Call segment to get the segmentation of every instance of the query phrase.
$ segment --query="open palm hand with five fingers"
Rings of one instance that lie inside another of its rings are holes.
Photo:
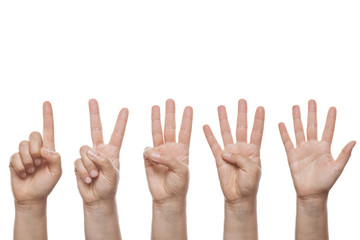
[[[120,111],[109,144],[104,143],[98,103],[95,99],[90,99],[89,104],[91,132],[93,147],[83,146],[80,149],[80,153],[81,157],[75,161],[75,165],[78,187],[84,203],[92,203],[98,201],[112,199],[115,197],[119,178],[119,156],[127,122],[128,116],[128,110],[125,108]]]
[[[188,169],[189,159],[189,148],[192,124],[193,111],[191,107],[186,107],[183,114],[182,124],[180,129],[178,142],[176,142],[175,111],[175,103],[172,99],[166,100],[166,110],[164,134],[163,136],[160,118],[160,109],[157,105],[152,108],[152,132],[154,148],[149,147],[144,150],[144,158],[147,178],[149,187],[154,201],[161,201],[173,198],[177,198],[182,199],[186,197],[189,181],[189,173]]]
[[[226,201],[232,202],[234,201],[246,199],[255,199],[256,197],[261,174],[260,149],[264,125],[265,112],[263,107],[258,107],[256,111],[250,142],[247,141],[247,104],[245,100],[241,99],[238,103],[238,113],[236,133],[236,141],[234,144],[227,116],[225,106],[218,106],[218,113],[222,137],[224,144],[224,149],[222,150],[211,130],[209,126],[205,125],[203,128],[205,135],[215,158],[222,190]]]
[[[54,124],[52,108],[50,102],[44,102],[43,107],[43,136],[37,132],[32,132],[29,138],[29,141],[22,141],[19,146],[19,152],[12,155],[10,165],[12,190],[16,203],[21,204],[41,202],[45,201],[52,190],[60,178],[62,173],[60,155],[55,151],[54,136]]]
[[[319,141],[317,135],[317,115],[316,102],[311,99],[308,104],[307,135],[307,142],[305,136],[301,119],[300,110],[299,106],[293,106],[293,118],[296,141],[296,149],[290,138],[284,123],[279,123],[279,129],[285,148],[294,184],[298,198],[303,199],[317,197],[326,197],[334,184],[342,172],[346,164],[350,157],[353,148],[356,142],[352,141],[345,146],[336,161],[331,154],[331,145],[334,132],[336,117],[336,110],[333,106],[329,109],[321,141]]]

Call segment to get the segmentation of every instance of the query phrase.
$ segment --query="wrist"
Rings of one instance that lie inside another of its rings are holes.
[[[173,209],[182,208],[186,206],[186,197],[181,197],[177,198],[168,198],[160,200],[153,200],[153,206],[158,209],[167,209],[171,208]]]
[[[174,216],[175,217],[181,215],[186,215],[186,198],[166,198],[168,199],[160,200],[153,200],[153,212],[156,214],[164,215],[164,214],[170,217]]]
[[[327,193],[325,194],[314,195],[302,196],[297,196],[297,205],[300,207],[313,209],[326,207],[327,205],[328,194]]]
[[[250,198],[248,199],[240,199],[231,201],[227,200],[225,200],[225,210],[227,213],[234,214],[238,215],[251,214],[256,212],[257,203],[256,198]]]
[[[44,215],[46,212],[46,210],[47,200],[45,199],[41,200],[38,200],[34,201],[30,200],[24,201],[15,201],[15,207],[16,213],[21,214],[28,214],[34,216]]]
[[[110,198],[112,199],[106,199],[89,202],[83,202],[84,210],[88,212],[92,212],[93,211],[97,212],[103,210],[112,209],[115,207],[116,209],[116,199],[114,198]]]

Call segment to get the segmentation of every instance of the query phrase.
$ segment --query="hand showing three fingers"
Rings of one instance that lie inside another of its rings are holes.
[[[119,155],[128,117],[128,110],[125,108],[120,111],[115,126],[114,130],[109,143],[105,144],[103,140],[102,128],[97,100],[93,99],[89,101],[91,133],[93,144],[92,148],[88,146],[81,146],[80,153],[81,157],[75,161],[76,172],[78,187],[84,203],[91,203],[103,200],[114,199],[116,194],[119,175]]]
[[[188,169],[189,157],[189,148],[192,124],[193,111],[191,107],[186,107],[183,114],[182,122],[179,134],[179,141],[176,143],[175,112],[175,102],[170,99],[166,101],[166,110],[164,134],[163,136],[160,118],[160,109],[157,105],[152,108],[152,132],[154,148],[149,147],[144,150],[144,158],[148,183],[154,201],[161,201],[173,198],[177,198],[181,199],[186,197],[188,187],[189,175]]]
[[[296,147],[295,149],[283,122],[279,124],[279,129],[287,154],[289,164],[294,184],[298,198],[305,199],[309,197],[326,197],[328,193],[340,175],[349,159],[352,150],[355,144],[355,141],[348,143],[335,161],[331,153],[331,145],[335,126],[336,114],[336,109],[333,107],[329,109],[323,134],[320,142],[317,137],[317,130],[316,101],[310,100],[308,104],[307,140],[305,140],[305,136],[301,119],[300,110],[299,106],[293,106],[293,117],[296,140]]]
[[[37,132],[30,133],[29,141],[22,141],[19,146],[19,152],[12,156],[10,164],[12,189],[16,203],[20,204],[42,202],[46,199],[60,178],[62,173],[60,155],[55,151],[54,136],[54,124],[52,108],[50,102],[44,102],[43,107],[43,137]]]
[[[247,199],[251,199],[252,200],[256,198],[261,173],[260,150],[264,124],[265,111],[263,107],[258,107],[255,116],[252,133],[248,144],[247,139],[247,104],[245,100],[239,100],[238,105],[238,114],[236,134],[236,142],[234,143],[231,133],[229,123],[227,117],[225,106],[219,106],[218,110],[221,132],[224,144],[224,148],[223,151],[214,136],[209,126],[205,125],[203,129],[216,161],[221,187],[226,200],[230,202]]]

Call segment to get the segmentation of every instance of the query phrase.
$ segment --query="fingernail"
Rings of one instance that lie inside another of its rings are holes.
[[[223,155],[222,153],[223,158],[228,159],[232,158],[231,157],[231,153],[227,152],[223,152]]]
[[[160,153],[158,152],[155,152],[151,153],[151,158],[155,159],[159,159],[160,157]]]
[[[92,181],[90,177],[86,177],[85,180],[85,182],[88,184],[92,182],[90,181]]]
[[[97,156],[97,152],[95,150],[91,149],[89,151],[88,149],[88,153],[87,151],[89,157],[91,158],[95,158]]]
[[[38,166],[41,164],[41,159],[35,159],[34,162],[35,165]]]
[[[96,170],[92,170],[90,173],[91,177],[96,177],[98,175],[98,171]]]
[[[26,173],[25,172],[20,175],[23,179],[24,178],[26,177]]]
[[[35,169],[36,168],[30,167],[32,168],[27,169],[27,172],[31,174],[34,173]]]

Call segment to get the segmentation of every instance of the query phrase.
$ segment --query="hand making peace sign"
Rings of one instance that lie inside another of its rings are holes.
[[[128,117],[128,109],[124,108],[119,112],[115,127],[110,140],[107,144],[104,143],[98,103],[95,99],[91,99],[89,103],[91,134],[93,144],[92,148],[88,146],[82,146],[80,149],[81,158],[77,159],[75,163],[76,172],[78,187],[84,203],[90,203],[101,200],[105,200],[114,198],[116,194],[119,177],[119,155],[124,135]]]

